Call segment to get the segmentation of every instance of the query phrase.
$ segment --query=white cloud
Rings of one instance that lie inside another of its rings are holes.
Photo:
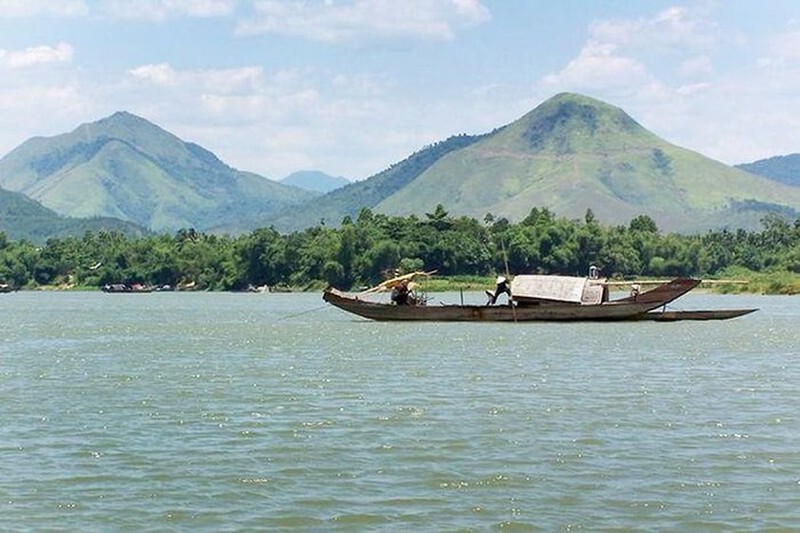
[[[71,81],[51,84],[33,81],[8,87],[5,83],[0,83],[0,122],[6,124],[25,125],[25,129],[17,128],[0,128],[0,157],[32,136],[55,135],[72,130],[91,113],[92,97],[81,85]]]
[[[89,9],[83,0],[0,0],[0,18],[23,18],[46,15],[47,16],[78,16],[88,14]]]
[[[688,78],[699,84],[698,78],[711,74],[714,69],[711,53],[720,41],[720,32],[717,24],[704,8],[670,7],[651,16],[630,19],[597,20],[589,26],[589,38],[579,54],[562,70],[545,76],[542,83],[547,87],[561,87],[573,90],[618,91],[628,88],[624,93],[639,92],[638,86],[661,84],[660,78]]]
[[[26,139],[17,136],[61,133],[121,110],[134,112],[187,140],[197,142],[233,166],[277,178],[301,168],[316,168],[354,178],[365,178],[430,143],[456,133],[483,133],[517,118],[557,91],[580,91],[622,107],[646,127],[672,142],[733,164],[774,154],[800,151],[800,115],[795,100],[800,91],[798,28],[790,24],[768,41],[759,41],[748,34],[748,41],[726,42],[737,28],[720,29],[708,12],[683,7],[629,20],[599,21],[591,25],[585,42],[574,56],[531,88],[489,77],[482,86],[448,90],[445,97],[427,93],[425,100],[414,101],[418,94],[404,89],[403,80],[384,73],[354,71],[335,64],[271,71],[268,61],[241,66],[231,54],[232,68],[181,68],[180,59],[167,53],[122,67],[127,71],[102,71],[100,80],[86,65],[73,65],[69,44],[0,51],[0,123],[29,125],[23,134],[12,127],[0,132],[0,156]],[[488,21],[490,12],[477,0],[373,0],[265,1],[252,4],[255,17],[239,30],[288,34],[329,41],[393,38],[452,39],[461,29]],[[201,2],[105,0],[91,3],[96,17],[134,17],[155,21],[178,17],[233,16],[234,0]],[[78,6],[82,2],[32,2],[38,6]],[[8,0],[0,0],[0,7],[11,13]],[[1,71],[14,67],[13,76]]]
[[[234,11],[236,6],[236,0],[106,0],[98,6],[97,11],[110,18],[137,20],[160,21],[185,16],[202,18],[230,16]]]
[[[0,68],[16,69],[30,67],[41,64],[54,63],[62,63],[71,62],[73,55],[73,50],[72,46],[66,43],[60,43],[54,47],[44,45],[33,47],[18,51],[9,51],[0,49]]]
[[[677,96],[685,101],[685,111],[673,117],[674,124],[665,130],[686,145],[700,149],[705,154],[729,163],[740,163],[781,154],[800,152],[800,109],[797,105],[797,96],[800,92],[800,30],[794,22],[788,21],[784,28],[760,39],[750,39],[747,46],[754,51],[751,60],[739,60],[731,70],[715,71],[708,83],[679,88]],[[664,121],[658,118],[653,124],[659,128]]]
[[[0,91],[0,109],[13,110],[19,109],[28,110],[45,108],[51,110],[60,108],[73,108],[82,101],[78,87],[73,85],[55,86],[36,85],[20,88]]]
[[[300,168],[325,168],[352,176],[363,177],[370,172],[367,165],[376,163],[361,156],[364,167],[342,169],[344,156],[342,132],[347,131],[350,137],[344,144],[353,146],[354,152],[363,149],[364,138],[381,139],[382,117],[393,107],[382,100],[381,82],[367,75],[335,76],[330,79],[320,79],[311,72],[302,70],[276,71],[268,75],[259,67],[243,67],[235,69],[181,70],[166,64],[152,64],[131,69],[126,80],[113,90],[113,98],[129,101],[130,110],[152,120],[185,139],[194,141],[213,151],[230,165],[278,178]],[[339,153],[328,161],[312,156],[328,150]]]
[[[562,69],[542,78],[538,89],[584,92],[620,106],[646,127],[667,140],[728,163],[738,163],[777,154],[800,150],[800,114],[795,101],[800,89],[800,35],[790,23],[786,31],[767,41],[744,37],[734,28],[722,29],[708,10],[674,7],[651,16],[627,20],[598,21],[590,25],[589,37],[579,54]],[[752,58],[752,49],[765,51]]]
[[[680,65],[679,71],[681,75],[688,78],[692,78],[706,76],[713,74],[714,69],[712,59],[707,55],[697,55],[686,58],[682,61]]]
[[[585,45],[577,57],[568,63],[564,69],[557,73],[549,74],[543,78],[542,83],[545,87],[568,87],[572,90],[590,90],[600,88],[605,90],[626,88],[641,85],[648,82],[649,76],[644,65],[635,58],[617,55],[617,45],[593,40]]]
[[[789,29],[773,36],[770,40],[768,47],[768,56],[761,60],[773,65],[784,65],[787,63],[797,63],[800,59],[800,29],[793,24]]]
[[[83,0],[0,0],[0,18],[30,18],[40,16],[85,16],[90,14],[113,19],[154,21],[158,22],[173,18],[186,17],[208,18],[231,16],[235,11],[238,0],[105,0],[89,3]]]
[[[602,20],[594,23],[589,27],[592,38],[602,42],[614,43],[627,49],[634,49],[687,50],[702,50],[714,46],[720,39],[718,26],[709,16],[708,12],[701,7],[695,9],[677,6],[668,8],[650,17],[645,17],[629,20]]]
[[[154,64],[145,65],[129,70],[128,74],[138,80],[151,83],[157,85],[165,86],[174,84],[176,77],[175,71],[166,63]]]
[[[370,74],[359,73],[352,75],[347,75],[341,74],[335,75],[332,81],[334,88],[353,94],[359,94],[367,96],[380,96],[393,87],[394,83],[385,76]]]
[[[677,92],[682,95],[690,95],[694,94],[711,89],[713,86],[708,83],[698,83],[696,84],[690,84],[682,86],[677,89]]]
[[[265,73],[261,67],[248,66],[226,69],[179,69],[165,62],[132,67],[116,80],[90,81],[82,76],[80,70],[64,69],[0,77],[0,123],[26,124],[24,134],[10,128],[0,132],[0,156],[14,148],[31,135],[53,135],[71,130],[81,123],[95,121],[116,111],[127,111],[140,115],[184,139],[195,142],[214,152],[227,163],[239,168],[278,178],[302,168],[321,168],[352,177],[366,177],[385,165],[385,134],[392,113],[408,114],[407,110],[383,100],[381,79],[373,80],[368,74],[326,79],[302,69]],[[406,155],[407,145],[397,152]]]
[[[370,38],[386,38],[411,37],[435,40],[452,40],[458,30],[488,22],[491,18],[489,10],[478,0],[353,0],[346,2],[326,1],[322,3],[313,3],[297,1],[264,0],[254,3],[254,18],[241,21],[237,29],[240,34],[252,34],[275,33],[300,36],[310,39],[327,42],[336,42]]]
[[[164,88],[170,86],[199,92],[212,91],[224,94],[228,94],[243,91],[247,92],[255,90],[263,83],[263,73],[261,67],[246,67],[227,69],[186,70],[179,71],[174,69],[167,63],[159,63],[140,66],[129,70],[128,74],[135,80]]]

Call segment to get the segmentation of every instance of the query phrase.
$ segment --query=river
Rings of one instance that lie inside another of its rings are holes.
[[[158,293],[148,294],[23,292],[0,295],[0,530],[187,530],[444,531],[469,530],[569,531],[580,530],[800,530],[800,297],[687,294],[675,308],[760,307],[759,312],[725,322],[638,323],[418,324],[368,322],[323,304],[319,294]],[[456,301],[459,295],[443,294],[434,298]]]

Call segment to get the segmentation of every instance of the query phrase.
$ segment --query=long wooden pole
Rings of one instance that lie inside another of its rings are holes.
[[[507,282],[510,283],[510,275],[507,255],[503,239],[501,237],[501,246],[503,254],[504,263]],[[517,320],[516,311],[512,296],[509,290],[509,296],[508,294],[509,302],[510,307],[511,305],[513,319],[516,324]]]

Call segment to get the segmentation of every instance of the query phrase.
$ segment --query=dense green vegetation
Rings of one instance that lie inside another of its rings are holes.
[[[403,271],[436,270],[439,276],[488,276],[503,272],[585,274],[592,263],[601,267],[606,276],[625,278],[648,276],[754,277],[769,274],[769,280],[784,279],[779,285],[761,284],[759,290],[797,292],[791,285],[800,273],[800,218],[791,224],[778,217],[765,217],[762,231],[714,231],[701,235],[661,234],[652,218],[640,215],[624,226],[601,226],[589,210],[582,221],[557,218],[547,209],[534,208],[523,221],[513,224],[488,214],[483,221],[465,217],[451,217],[442,205],[423,217],[391,217],[363,209],[355,220],[347,217],[337,229],[322,225],[286,235],[266,227],[238,237],[217,236],[189,230],[130,239],[118,232],[87,232],[83,237],[52,238],[41,248],[27,241],[14,242],[0,232],[0,282],[16,287],[59,286],[97,287],[109,283],[140,283],[176,286],[193,283],[196,288],[216,290],[242,290],[252,286],[288,286],[296,288],[316,288],[328,284],[346,288],[373,284],[399,265]]]

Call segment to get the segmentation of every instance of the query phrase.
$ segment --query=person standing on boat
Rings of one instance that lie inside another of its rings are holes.
[[[496,283],[496,287],[494,292],[486,291],[490,299],[488,303],[490,305],[494,305],[500,295],[505,293],[508,297],[510,303],[511,299],[511,291],[510,286],[508,280],[505,276],[498,276]]]

